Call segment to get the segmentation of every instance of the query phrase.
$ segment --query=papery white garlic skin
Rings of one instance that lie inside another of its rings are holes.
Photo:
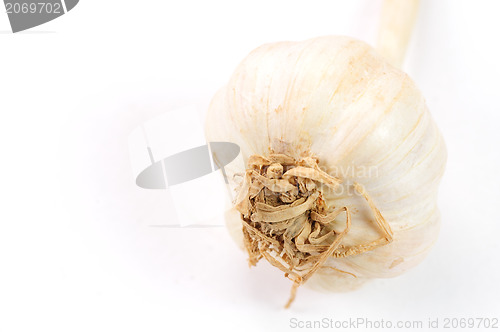
[[[359,255],[342,258],[329,258],[326,265],[355,274],[358,278],[330,269],[321,269],[305,284],[312,287],[339,291],[352,289],[369,279],[397,276],[420,262],[436,240],[439,230],[439,214],[437,206],[437,189],[446,164],[446,149],[442,137],[427,108],[423,96],[408,75],[390,65],[366,43],[348,37],[326,36],[299,42],[281,42],[263,45],[252,52],[238,66],[227,85],[214,96],[207,114],[206,133],[207,141],[226,141],[239,144],[244,161],[254,154],[267,156],[271,151],[296,157],[312,155],[318,158],[321,169],[342,179],[346,192],[354,181],[363,185],[394,232],[394,242]],[[344,244],[363,244],[381,237],[373,222],[373,216],[365,201],[357,195],[333,195],[325,198],[328,205],[347,206],[352,212],[352,227],[345,239]],[[226,222],[235,239],[241,245],[241,216],[234,208],[226,213]],[[234,174],[246,172],[243,164],[233,164],[226,168],[231,186],[238,188]]]

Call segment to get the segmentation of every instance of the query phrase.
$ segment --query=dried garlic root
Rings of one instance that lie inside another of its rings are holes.
[[[322,191],[334,189],[342,181],[320,170],[315,159],[308,157],[295,161],[290,157],[278,154],[271,154],[269,158],[254,155],[249,158],[248,167],[245,178],[247,191],[245,198],[236,205],[236,209],[241,212],[245,247],[248,253],[250,266],[254,265],[263,257],[270,263],[281,270],[294,282],[289,300],[285,307],[289,307],[295,298],[297,287],[308,280],[324,263],[329,256],[342,257],[360,254],[386,244],[392,241],[392,230],[373,203],[368,195],[359,184],[355,184],[355,189],[365,197],[374,213],[375,219],[383,234],[382,238],[370,243],[347,247],[341,245],[342,239],[350,229],[350,213],[348,207],[328,208],[322,197]],[[346,216],[342,231],[335,231],[338,222],[335,217],[344,212]]]

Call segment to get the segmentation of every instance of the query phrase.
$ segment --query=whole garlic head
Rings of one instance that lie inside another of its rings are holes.
[[[281,42],[263,45],[252,52],[241,62],[227,84],[213,98],[207,115],[206,134],[208,141],[228,141],[239,145],[246,165],[229,165],[226,170],[230,183],[236,190],[235,207],[226,213],[226,223],[236,241],[250,253],[250,260],[264,258],[284,271],[299,285],[308,269],[299,269],[297,264],[318,262],[331,245],[336,246],[306,280],[306,284],[314,288],[341,291],[353,289],[369,279],[397,276],[420,262],[436,240],[439,229],[439,214],[437,206],[437,189],[446,164],[446,149],[443,139],[426,106],[423,96],[408,75],[390,65],[366,43],[348,37],[326,36],[299,42]],[[281,205],[291,210],[294,200],[299,208],[281,215]],[[328,181],[337,181],[336,189],[331,191]],[[285,232],[300,221],[299,230]],[[275,243],[256,233],[257,231],[279,242]],[[325,222],[337,210],[335,218]],[[349,217],[350,227],[345,231]]]

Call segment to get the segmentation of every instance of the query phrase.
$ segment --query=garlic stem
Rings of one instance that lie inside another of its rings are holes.
[[[384,0],[383,4],[377,44],[377,49],[381,55],[385,57],[393,66],[400,68],[404,60],[406,50],[417,15],[419,0]]]

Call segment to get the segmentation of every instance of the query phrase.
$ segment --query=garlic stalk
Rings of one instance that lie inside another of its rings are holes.
[[[445,145],[419,90],[407,75],[389,64],[366,43],[347,37],[327,36],[299,42],[281,42],[263,45],[249,54],[237,68],[226,86],[216,93],[208,110],[206,130],[207,141],[228,141],[239,145],[246,165],[235,163],[225,166],[230,186],[236,190],[234,206],[226,215],[226,223],[236,241],[248,253],[250,266],[263,258],[286,274],[293,282],[292,293],[287,305],[293,301],[298,286],[303,284],[318,289],[340,291],[354,289],[370,279],[397,276],[420,262],[436,240],[439,228],[439,214],[436,203],[438,185],[444,170],[446,159]]]
[[[385,0],[383,4],[377,43],[377,51],[391,64],[397,67],[401,67],[412,30],[416,20],[419,4],[419,0]]]

